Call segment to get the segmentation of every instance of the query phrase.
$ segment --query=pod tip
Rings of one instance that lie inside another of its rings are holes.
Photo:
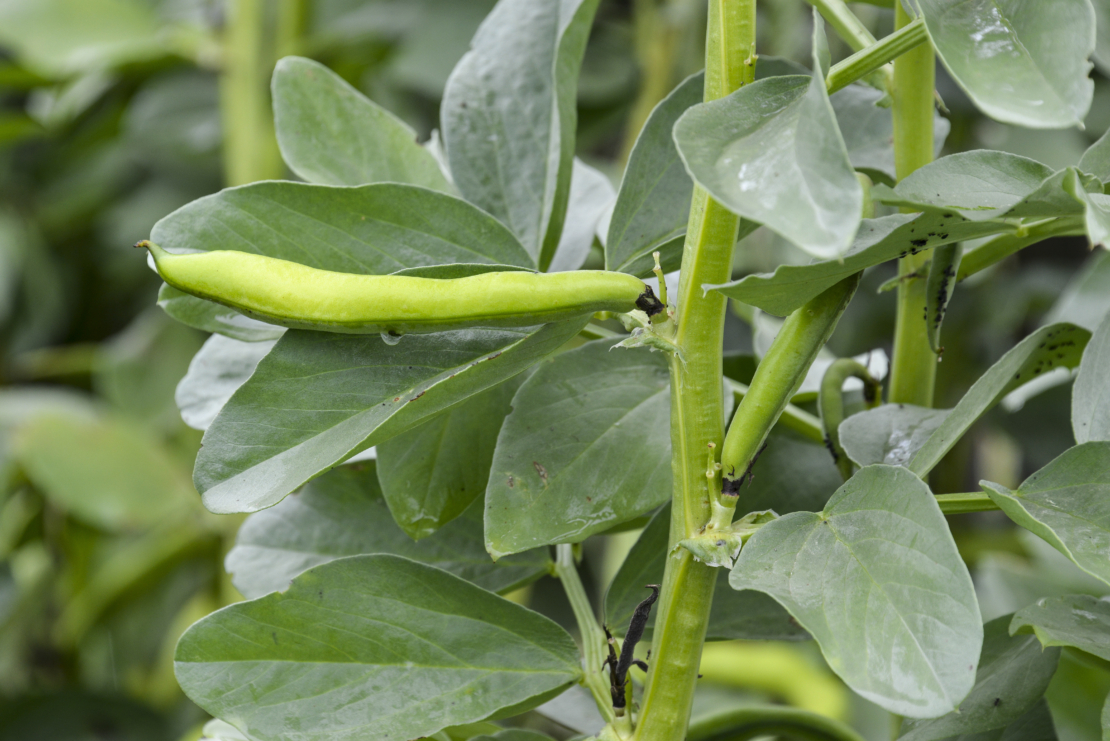
[[[640,295],[635,302],[637,307],[642,310],[650,317],[657,315],[664,311],[665,307],[661,301],[656,297],[651,287],[645,285],[645,290]]]
[[[149,249],[152,243],[148,240],[140,240],[133,246],[134,248],[145,249]]]

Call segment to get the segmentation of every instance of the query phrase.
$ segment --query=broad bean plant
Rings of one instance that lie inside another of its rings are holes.
[[[1099,139],[1075,164],[1059,169],[1003,151],[970,151],[935,159],[948,124],[934,86],[938,63],[985,116],[1031,129],[1078,127],[1091,106],[1097,19],[1091,1],[894,0],[895,31],[878,41],[841,0],[813,0],[812,65],[759,56],[755,0],[709,0],[705,71],[683,81],[647,115],[615,193],[604,175],[575,158],[577,77],[599,0],[499,0],[446,83],[438,134],[422,145],[406,125],[313,60],[284,57],[272,79],[275,130],[286,165],[304,181],[254,182],[194,201],[159,221],[150,237],[163,261],[185,252],[229,251],[271,258],[194,260],[190,265],[226,265],[238,290],[267,295],[273,316],[333,304],[374,330],[361,334],[280,327],[229,308],[254,304],[195,287],[229,279],[201,273],[161,289],[159,305],[182,323],[212,332],[176,394],[185,420],[205,430],[193,480],[210,512],[248,513],[225,565],[246,599],[195,622],[176,646],[176,678],[190,698],[214,716],[208,736],[276,741],[542,739],[542,734],[497,723],[537,709],[571,729],[566,692],[596,703],[599,739],[681,741],[780,735],[853,741],[858,733],[838,720],[788,706],[728,707],[689,723],[706,640],[811,640],[840,680],[857,695],[901,718],[899,738],[1055,738],[1044,695],[1064,645],[1110,661],[1110,604],[1084,593],[1044,599],[986,623],[947,516],[998,509],[1097,581],[1110,583],[1110,321],[1105,290],[1088,293],[1084,310],[1027,332],[948,409],[933,408],[946,308],[963,283],[1048,237],[1085,236],[1095,246],[1110,239],[1110,139]],[[1015,488],[984,479],[978,492],[934,494],[929,473],[993,406],[1072,380],[1073,445]],[[825,346],[869,269],[894,261],[897,302],[889,375],[879,354],[837,359]],[[335,273],[398,277],[364,285],[412,285],[410,300],[439,321],[433,333],[378,332],[377,301]],[[654,282],[665,310],[634,308],[635,285],[617,311],[595,313],[590,292],[600,276],[581,270],[597,237],[607,270]],[[587,538],[642,527],[639,538],[595,605],[577,570]],[[761,226],[810,256],[735,280],[732,261]],[[549,574],[562,582],[578,635],[505,595]],[[758,363],[745,374],[722,358],[727,311],[755,324]],[[495,326],[451,325],[458,306],[480,305],[483,274],[499,274]],[[539,285],[558,285],[572,310],[530,323]],[[855,52],[831,66],[826,24]],[[1081,279],[1105,286],[1105,259]],[[563,274],[554,283],[512,272]],[[299,263],[287,272],[250,266]]]

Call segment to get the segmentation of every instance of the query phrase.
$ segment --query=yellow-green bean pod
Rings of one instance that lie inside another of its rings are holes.
[[[213,251],[184,254],[169,253],[147,240],[136,244],[150,251],[161,278],[178,290],[234,308],[245,315],[285,327],[356,334],[385,333],[395,334],[432,332],[469,327],[504,327],[536,325],[603,311],[626,313],[638,307],[652,316],[664,309],[650,288],[632,275],[608,271],[575,271],[552,273],[517,271],[492,272],[460,278],[440,279],[409,276],[349,274],[319,269],[286,260],[237,251]]]

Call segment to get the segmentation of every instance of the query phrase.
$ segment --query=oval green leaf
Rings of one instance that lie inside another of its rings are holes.
[[[1092,65],[1087,60],[1095,50],[1096,20],[1090,0],[1039,0],[1036,4],[1017,0],[916,0],[939,58],[962,89],[983,112],[996,120],[1030,128],[1063,128],[1081,125],[1091,103],[1094,84],[1088,77]]]
[[[1106,315],[1095,331],[1083,353],[1072,394],[1072,426],[1077,444],[1092,441],[1110,441],[1110,314]]]
[[[457,64],[444,91],[440,115],[447,155],[456,186],[464,197],[508,226],[543,270],[550,264],[561,235],[571,181],[577,117],[576,98],[578,74],[598,0],[501,0],[475,33],[470,50]]]
[[[251,512],[271,506],[321,472],[525,370],[572,338],[585,323],[586,317],[575,321],[511,330],[473,330],[404,336],[393,346],[374,336],[361,337],[289,330],[244,385],[237,390],[204,435],[193,478],[207,506],[213,512]]]
[[[675,124],[674,135],[678,150],[692,178],[726,208],[741,216],[764,225],[820,259],[840,257],[851,245],[861,220],[862,190],[853,170],[822,79],[795,75],[758,80],[719,100],[692,107]]]
[[[892,712],[911,717],[934,717],[953,710],[972,688],[984,633],[972,582],[929,487],[903,468],[878,465],[863,468],[837,491],[820,514],[796,512],[763,525],[744,546],[729,579],[733,589],[756,589],[775,597],[816,640],[831,668],[857,693]]]
[[[448,726],[482,720],[506,708],[534,706],[576,680],[580,674],[577,648],[569,635],[553,621],[438,569],[392,555],[369,555],[332,561],[301,574],[286,591],[225,608],[194,624],[178,642],[174,666],[179,683],[189,697],[207,711],[260,741],[286,740],[292,727],[302,741],[393,741],[429,736]]]
[[[1028,636],[1011,637],[1009,627],[1011,617],[1007,615],[988,622],[983,628],[984,638],[974,688],[960,704],[958,711],[933,719],[908,721],[902,724],[900,741],[937,741],[959,735],[979,733],[1005,727],[1018,720],[1042,698],[1057,667],[1060,650],[1044,651],[1036,640]]]
[[[1017,524],[1031,531],[1053,546],[1086,572],[1110,584],[1110,563],[1105,556],[1110,550],[1110,442],[1089,442],[1069,449],[1026,480],[1015,491],[987,480],[979,483],[997,505]]]
[[[294,172],[308,182],[329,185],[353,186],[383,182],[407,183],[445,192],[452,190],[434,157],[417,142],[416,132],[393,114],[371,101],[324,65],[303,57],[285,57],[274,68],[272,87],[275,125],[278,143],[285,161]]]
[[[557,356],[542,364],[519,389],[499,436],[486,491],[486,548],[496,557],[554,543],[576,542],[651,510],[668,499],[671,489],[669,412],[670,402],[668,364],[661,353],[615,347],[617,340],[598,340]]]
[[[392,521],[382,495],[373,462],[333,469],[275,506],[247,517],[224,564],[236,588],[250,600],[286,588],[292,579],[307,569],[344,557],[380,553],[397,555],[443,569],[492,592],[504,593],[521,586],[548,572],[551,561],[546,551],[534,551],[501,559],[496,565],[484,550],[481,504],[477,504],[453,522],[417,544]]]
[[[1069,595],[1042,599],[1016,613],[1010,625],[1010,632],[1016,634],[1034,634],[1042,646],[1073,646],[1110,662],[1110,600],[1087,595]]]

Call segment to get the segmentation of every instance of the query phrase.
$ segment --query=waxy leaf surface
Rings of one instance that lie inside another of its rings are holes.
[[[175,675],[188,696],[205,710],[261,741],[287,741],[292,731],[300,741],[380,741],[430,736],[447,726],[479,721],[507,708],[537,704],[576,680],[580,673],[577,648],[569,635],[553,621],[436,568],[391,555],[357,556],[324,564],[298,576],[286,591],[224,608],[193,625],[182,637],[175,653]]]
[[[1069,449],[1026,480],[1015,491],[987,480],[980,483],[993,501],[1014,521],[1042,538],[1091,575],[1110,584],[1110,561],[1105,557],[1110,550],[1110,442],[1089,442]]]
[[[546,544],[576,542],[655,508],[668,499],[671,489],[668,366],[662,353],[615,347],[616,340],[598,340],[543,362],[517,392],[498,439],[486,493],[486,548],[497,557]]]
[[[1069,595],[1042,599],[1016,613],[1010,625],[1011,632],[1017,634],[1033,633],[1043,646],[1073,646],[1110,662],[1110,600],[1087,595]]]
[[[609,223],[605,247],[606,269],[628,272],[641,277],[651,274],[653,265],[652,252],[660,251],[664,271],[678,268],[684,236],[688,223],[693,184],[678,153],[672,134],[675,123],[688,109],[703,101],[704,73],[699,72],[683,81],[657,105],[645,123],[631,152]]]
[[[400,119],[371,101],[324,65],[303,57],[286,57],[276,64],[272,85],[276,134],[283,157],[293,171],[308,182],[329,185],[353,186],[383,182],[407,183],[445,192],[452,190],[434,157],[418,143],[416,133]]]
[[[763,593],[749,590],[736,591],[728,587],[728,569],[718,569],[718,578],[710,611],[707,640],[807,640],[809,636],[776,601]],[[624,636],[636,606],[650,593],[645,584],[662,584],[667,556],[671,507],[668,503],[654,515],[625,559],[609,587],[605,599],[605,623],[613,635]],[[649,616],[645,634],[649,639],[657,617],[654,610]]]
[[[504,593],[547,573],[551,560],[544,550],[509,556],[495,564],[484,549],[481,504],[429,537],[416,543],[393,522],[381,492],[373,463],[337,468],[314,480],[276,506],[248,516],[239,530],[235,544],[227,556],[226,567],[237,589],[250,600],[286,588],[292,579],[309,568],[344,557],[379,553],[392,554],[435,566],[491,591]]]
[[[879,190],[879,196],[884,202],[927,210],[954,210],[967,219],[977,221],[1001,217],[1040,187],[1043,182],[1055,173],[1052,169],[1032,159],[998,151],[979,150],[949,155],[918,169],[897,184],[890,195],[882,197],[892,191]],[[1073,212],[1079,212],[1078,204],[1073,204]]]
[[[543,270],[549,265],[561,235],[571,179],[577,117],[576,96],[578,73],[598,0],[501,0],[481,24],[466,55],[457,63],[444,92],[440,116],[448,160],[456,187],[465,198],[507,225]]]
[[[1084,351],[1072,392],[1072,426],[1077,444],[1092,441],[1110,441],[1110,314],[1107,314],[1092,336]]]
[[[863,220],[851,248],[839,259],[831,259],[804,265],[781,265],[771,274],[756,274],[722,285],[704,284],[703,288],[717,290],[727,296],[752,305],[777,316],[786,316],[839,281],[864,269],[911,253],[945,244],[1011,231],[1011,226],[1001,222],[971,222],[952,212],[928,212],[919,215],[901,214]]]
[[[286,328],[266,323],[246,316],[231,308],[192,296],[166,284],[162,284],[158,294],[158,304],[167,315],[187,326],[246,342],[259,342],[276,340],[283,334]]]
[[[206,430],[233,394],[252,374],[259,363],[276,344],[276,340],[253,342],[245,342],[214,334],[205,343],[193,358],[187,373],[177,386],[175,400],[180,410],[183,421],[193,429]]]
[[[983,632],[972,582],[929,487],[903,468],[875,465],[861,469],[832,496],[822,513],[797,512],[763,525],[744,546],[729,579],[733,589],[756,589],[775,597],[816,640],[831,668],[857,693],[892,712],[911,717],[934,717],[953,710],[972,688]]]
[[[1018,0],[915,0],[925,20],[926,28],[939,57],[956,82],[982,111],[995,120],[1030,128],[1064,128],[1081,124],[1090,106],[1094,87],[1088,76],[1091,66],[1087,60],[1095,49],[1096,20],[1089,0],[1041,0],[1033,4]]]
[[[193,476],[207,508],[215,512],[249,512],[271,506],[311,478],[367,448],[385,440],[517,374],[559,348],[586,323],[583,319],[529,328],[506,330],[470,330],[406,336],[392,346],[376,336],[356,336],[291,330],[285,334],[247,382],[236,391],[205,434]]]
[[[906,721],[902,726],[900,740],[905,741],[935,741],[958,735],[984,732],[1007,726],[1020,718],[1041,699],[1057,667],[1059,650],[1044,650],[1032,636],[1011,636],[1009,631],[1010,619],[1008,615],[989,622],[983,627],[984,639],[974,686],[968,696],[960,702],[958,711],[933,719]]]
[[[839,427],[841,445],[851,460],[862,467],[877,463],[899,466],[906,466],[920,448],[947,416],[949,410],[938,410],[906,404],[885,404],[877,408],[857,413],[844,420]]]
[[[498,435],[520,381],[519,376],[472,397],[461,404],[411,429],[383,442],[377,447],[378,473],[385,499],[396,522],[413,539],[425,538],[461,514],[485,491]]]
[[[1074,368],[1078,363],[1091,334],[1084,329],[1068,324],[1056,324],[1038,329],[1009,351],[975,382],[957,405],[929,437],[910,461],[908,468],[923,478],[956,443],[978,418],[1013,390],[1057,367]]]
[[[743,217],[761,223],[816,257],[837,258],[849,248],[860,223],[862,191],[848,158],[822,79],[799,75],[768,78],[745,86],[725,98],[693,107],[681,117],[673,130],[678,149],[692,178],[724,206]]]

